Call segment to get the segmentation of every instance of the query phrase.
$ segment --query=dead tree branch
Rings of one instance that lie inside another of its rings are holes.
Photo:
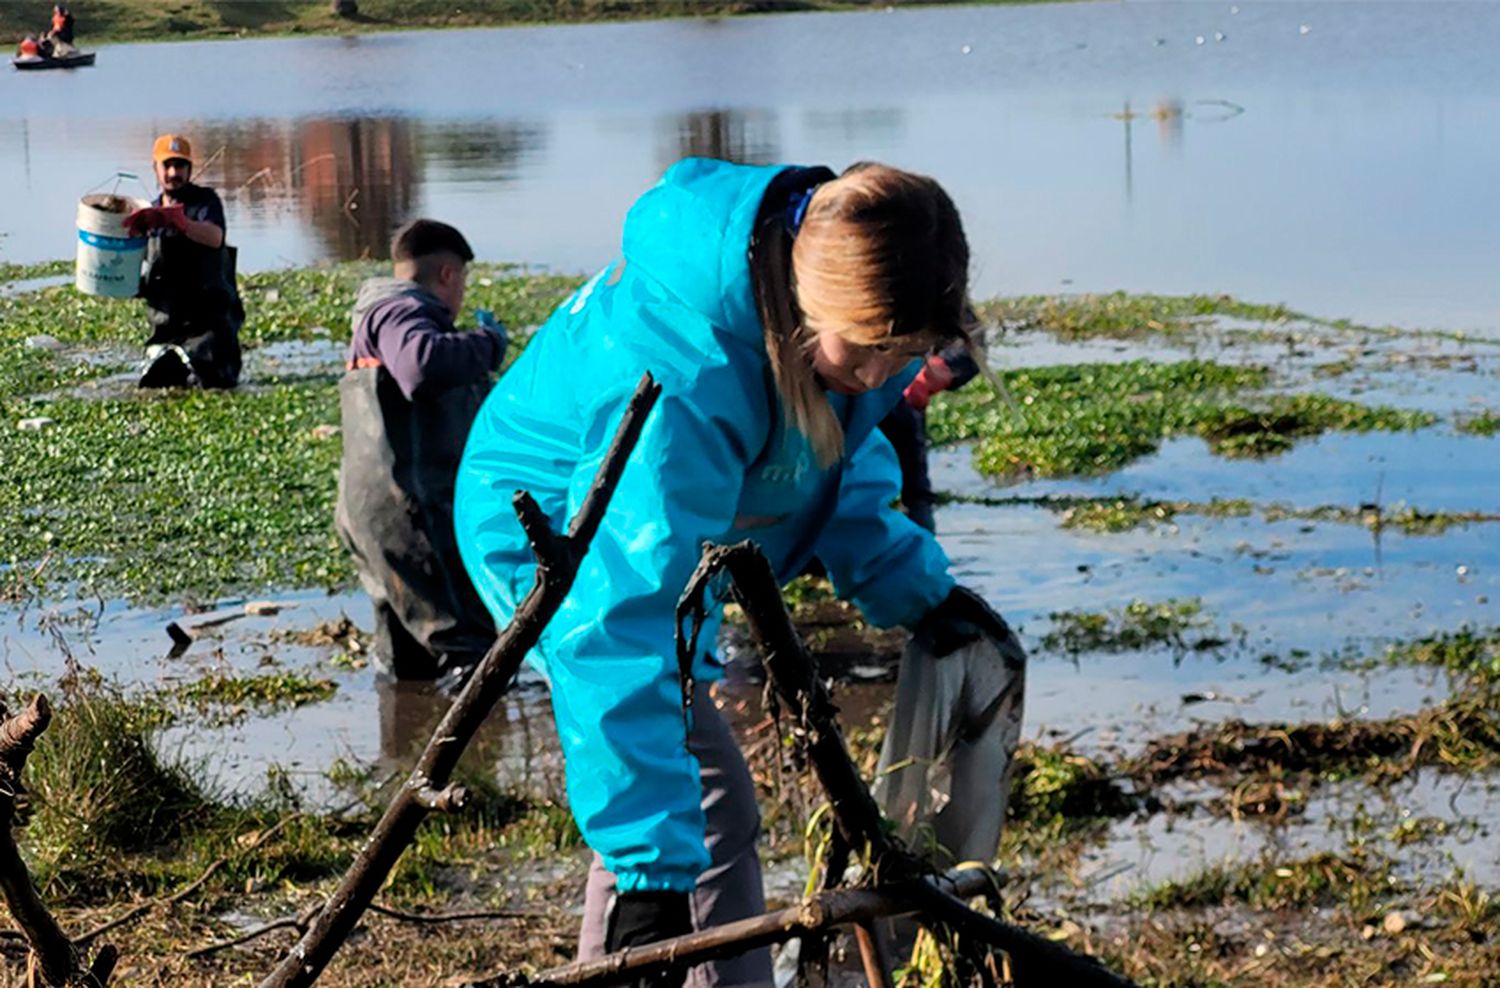
[[[863,889],[840,889],[818,893],[793,906],[671,939],[622,950],[606,956],[545,971],[532,980],[522,982],[534,988],[569,985],[603,986],[685,968],[796,938],[808,938],[844,925],[909,914],[919,908],[896,892],[880,888]],[[966,898],[982,894],[992,887],[993,876],[982,868],[955,871],[936,880],[955,894]],[[504,975],[471,983],[464,988],[510,988],[518,982],[510,976]]]
[[[1124,988],[1133,984],[1093,960],[1029,931],[975,911],[930,880],[931,869],[885,833],[882,814],[850,757],[837,722],[837,710],[816,672],[816,665],[793,625],[769,562],[756,544],[746,540],[733,546],[708,546],[678,606],[679,629],[686,618],[698,627],[705,612],[704,598],[716,576],[727,571],[754,638],[764,653],[768,682],[805,733],[808,758],[830,800],[837,829],[852,848],[869,847],[875,888],[895,891],[924,924],[939,924],[1008,952],[1023,976],[1018,985],[1066,984],[1083,987]],[[692,656],[684,654],[678,656],[685,669]],[[691,650],[697,634],[685,637]]]
[[[448,785],[458,760],[567,595],[661,388],[646,373],[629,401],[596,479],[565,535],[554,533],[544,512],[528,493],[516,492],[513,506],[538,562],[533,586],[446,714],[410,776],[392,800],[375,829],[304,937],[261,984],[261,988],[288,988],[311,985],[352,930],[431,809],[420,794],[443,790]]]
[[[410,912],[372,903],[367,911],[402,922],[420,925],[437,925],[460,922],[538,919],[544,915],[534,912],[512,910],[465,911],[431,914]],[[195,949],[186,955],[190,959],[198,959],[251,942],[273,932],[284,929],[293,929],[304,935],[320,907],[313,905],[294,917],[284,917],[250,929],[230,940],[212,943]]]
[[[90,986],[100,988],[108,984],[117,960],[117,950],[108,944],[100,948],[88,968],[82,951],[68,938],[39,897],[13,838],[12,830],[18,797],[23,793],[22,774],[26,760],[51,718],[50,706],[42,695],[36,695],[25,710],[11,717],[0,703],[0,812],[0,888],[11,913],[31,947],[30,969],[48,986]]]
[[[134,921],[157,907],[176,905],[197,891],[234,857],[256,851],[303,814],[295,813],[282,819],[272,826],[259,834],[235,855],[224,855],[214,861],[194,880],[168,897],[149,900],[138,905],[115,919],[106,922],[80,935],[77,942],[85,944],[108,932]]]

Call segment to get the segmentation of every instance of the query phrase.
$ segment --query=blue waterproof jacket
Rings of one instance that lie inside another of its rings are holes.
[[[535,564],[511,506],[513,491],[528,490],[560,531],[581,505],[641,374],[649,369],[663,387],[570,594],[530,658],[548,679],[566,765],[569,802],[585,838],[616,876],[620,891],[691,890],[708,865],[698,764],[688,751],[675,646],[675,605],[707,541],[722,543],[754,538],[785,581],[816,555],[840,591],[880,627],[913,623],[953,588],[946,556],[933,537],[891,506],[899,494],[899,474],[893,451],[876,426],[899,399],[918,362],[877,391],[855,397],[829,396],[846,429],[846,458],[823,471],[805,438],[784,423],[766,352],[746,252],[765,188],[782,169],[687,158],[634,204],[624,226],[623,257],[592,278],[554,313],[487,397],[469,436],[456,487],[455,524],[464,564],[499,626],[505,626],[533,582]],[[704,653],[694,664],[700,682],[720,678],[723,671]],[[699,640],[711,648],[720,619],[714,615]]]

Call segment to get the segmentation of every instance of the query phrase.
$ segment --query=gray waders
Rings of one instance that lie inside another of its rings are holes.
[[[460,558],[453,529],[453,503],[456,472],[470,427],[490,386],[489,381],[454,388],[414,401],[407,400],[389,374],[377,366],[348,371],[340,383],[343,447],[335,521],[342,542],[353,555],[361,583],[374,605],[377,665],[382,673],[401,679],[433,679],[473,667],[497,635],[493,621],[471,583]]]

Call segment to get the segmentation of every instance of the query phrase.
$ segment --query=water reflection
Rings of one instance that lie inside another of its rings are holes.
[[[775,113],[767,111],[717,108],[691,111],[669,118],[664,127],[657,155],[659,166],[663,169],[682,158],[692,156],[710,157],[747,164],[768,164],[780,159],[778,132]]]
[[[397,227],[423,210],[422,188],[440,171],[448,181],[492,182],[515,179],[525,154],[545,144],[545,130],[530,124],[442,122],[430,124],[411,117],[377,116],[350,118],[321,118],[282,123],[263,120],[207,124],[194,131],[206,152],[199,172],[209,184],[216,185],[238,211],[264,222],[291,219],[306,225],[317,239],[319,255],[339,259],[388,258],[390,239]]]
[[[460,766],[476,777],[496,779],[502,787],[537,793],[554,793],[562,791],[562,760],[548,697],[539,688],[518,687],[503,695],[460,760]],[[453,700],[428,683],[379,681],[375,683],[380,725],[380,743],[377,763],[381,774],[410,772]]]

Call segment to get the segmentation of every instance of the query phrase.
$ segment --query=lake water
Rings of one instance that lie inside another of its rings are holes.
[[[122,169],[149,175],[148,147],[156,132],[181,131],[198,142],[204,180],[226,194],[232,238],[247,269],[380,254],[396,224],[420,213],[459,223],[482,256],[583,272],[612,258],[627,204],[683,154],[843,164],[869,157],[932,173],[947,185],[966,216],[979,294],[1097,290],[1220,291],[1366,321],[1500,333],[1500,199],[1492,190],[1500,165],[1500,6],[1482,3],[1239,2],[1052,4],[317,38],[105,46],[93,70],[0,75],[0,261],[32,261],[71,255],[76,197]]]

